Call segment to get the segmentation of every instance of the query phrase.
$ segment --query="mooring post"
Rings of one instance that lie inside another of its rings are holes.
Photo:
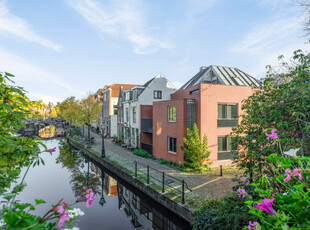
[[[165,182],[164,184],[165,178],[165,172],[163,172],[162,175],[162,193],[165,193]]]
[[[147,184],[149,184],[149,165],[147,165]]]
[[[135,178],[137,178],[137,161],[135,161]]]
[[[182,204],[185,204],[185,190],[184,192],[185,188],[185,182],[186,181],[182,180]]]
[[[223,176],[223,169],[221,164],[220,167],[220,176]]]

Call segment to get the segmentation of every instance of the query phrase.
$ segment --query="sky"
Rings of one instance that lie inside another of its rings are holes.
[[[161,72],[175,87],[179,87],[196,74],[201,66],[218,65],[236,67],[258,79],[265,75],[265,65],[278,65],[277,57],[283,55],[290,59],[294,50],[301,49],[309,52],[309,45],[303,29],[304,16],[300,7],[292,0],[125,0],[51,0],[47,1],[27,0],[0,0],[0,71],[14,73],[16,85],[22,86],[29,92],[28,96],[33,100],[43,99],[44,102],[60,102],[70,96],[82,98],[104,86],[115,83],[142,84]]]

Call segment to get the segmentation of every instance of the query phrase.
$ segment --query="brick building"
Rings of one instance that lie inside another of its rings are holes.
[[[180,163],[184,163],[184,154],[179,146],[184,144],[183,139],[186,135],[187,128],[192,129],[194,123],[196,123],[201,135],[207,134],[208,142],[211,153],[209,160],[213,162],[213,166],[224,164],[231,164],[232,150],[230,146],[230,142],[231,138],[225,135],[229,135],[233,127],[237,126],[240,121],[239,115],[242,113],[241,108],[241,102],[252,94],[252,86],[258,86],[258,81],[254,78],[240,70],[236,68],[217,66],[212,65],[208,67],[201,67],[199,72],[177,91],[171,95],[171,99],[166,101],[156,102],[153,103],[153,154],[156,158],[160,158]]]

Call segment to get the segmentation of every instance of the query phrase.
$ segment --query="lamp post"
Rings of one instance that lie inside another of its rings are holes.
[[[104,138],[104,126],[102,126],[102,153],[101,157],[104,158],[105,158],[105,153]]]
[[[102,190],[101,197],[99,203],[102,207],[106,202],[103,194],[104,192],[103,193],[103,188],[104,184],[103,186],[104,178],[104,174],[103,170],[101,170],[102,174]]]

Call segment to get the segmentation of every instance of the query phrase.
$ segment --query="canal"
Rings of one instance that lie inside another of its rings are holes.
[[[77,203],[73,208],[80,208],[85,214],[77,219],[74,225],[82,229],[99,229],[110,230],[143,229],[186,230],[191,228],[188,222],[168,210],[149,197],[109,171],[101,166],[97,165],[77,150],[70,148],[66,141],[53,139],[43,141],[47,148],[57,147],[56,151],[51,155],[47,152],[42,153],[41,156],[45,161],[45,165],[40,165],[30,169],[26,179],[26,187],[16,199],[22,202],[34,203],[34,198],[40,199],[44,199],[47,203],[39,205],[35,212],[36,214],[41,216],[62,198],[69,203],[73,203],[82,192],[89,188],[93,189],[96,198],[91,208],[87,208],[84,203]]]

